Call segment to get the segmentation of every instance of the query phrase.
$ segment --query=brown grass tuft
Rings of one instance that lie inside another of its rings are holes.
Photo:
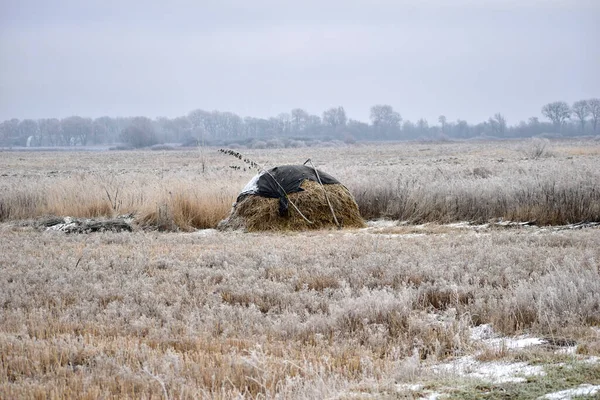
[[[178,230],[189,231],[196,229],[216,228],[217,223],[224,218],[228,211],[232,200],[222,195],[210,195],[190,190],[179,189],[175,191],[167,193],[157,200],[154,206],[144,208],[136,219],[142,227],[153,228],[163,231],[174,231]]]
[[[340,287],[340,284],[338,278],[330,274],[317,273],[315,274],[305,274],[301,276],[295,281],[294,286],[295,291],[299,291],[305,288],[308,290],[323,291],[328,288],[332,289],[336,289]]]

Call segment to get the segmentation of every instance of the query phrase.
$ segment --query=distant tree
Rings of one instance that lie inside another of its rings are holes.
[[[107,127],[103,124],[102,120],[96,119],[92,121],[92,130],[91,139],[93,144],[99,144],[104,143],[108,141],[108,131]]]
[[[354,138],[365,138],[365,139],[369,137],[370,129],[369,125],[361,121],[350,119],[347,124],[347,128],[350,135]]]
[[[67,144],[78,144],[86,145],[93,132],[92,122],[91,118],[83,118],[79,116],[72,116],[62,120],[61,123],[63,136]]]
[[[581,132],[584,132],[585,124],[587,116],[590,114],[590,111],[588,103],[586,100],[581,100],[573,103],[572,110],[573,114],[578,118],[580,124],[580,128]]]
[[[546,117],[551,120],[555,127],[560,130],[564,124],[565,121],[569,118],[571,114],[571,110],[567,103],[562,101],[558,101],[551,103],[547,104],[542,107],[542,114]]]
[[[592,122],[594,134],[596,131],[597,125],[600,118],[600,99],[598,98],[588,99],[587,102],[588,108],[592,118],[591,120]]]
[[[319,135],[321,133],[323,126],[321,117],[317,115],[309,115],[307,122],[306,133],[315,136]]]
[[[12,119],[10,120],[6,120],[0,123],[0,144],[10,146],[15,145],[19,145],[19,121],[18,119]]]
[[[118,139],[119,135],[123,128],[119,126],[123,123],[120,122],[121,119],[117,119],[106,116],[101,116],[103,117],[96,118],[93,123],[95,125],[102,125],[104,128],[96,128],[99,130],[103,130],[105,135],[102,141],[106,143],[115,143]]]
[[[220,112],[216,111],[212,112],[213,113],[200,109],[189,112],[187,118],[190,124],[190,136],[210,138],[220,138],[220,136],[223,132],[220,128]]]
[[[324,125],[328,127],[335,128],[346,126],[347,122],[347,117],[344,108],[340,106],[336,108],[331,108],[327,110],[323,113],[323,117],[322,120]]]
[[[419,130],[420,135],[422,135],[426,134],[429,130],[429,126],[427,120],[423,118],[420,118],[417,122],[418,132]]]
[[[184,116],[180,116],[170,120],[166,128],[171,135],[174,141],[178,142],[192,138],[192,131],[193,133],[192,125],[188,117]]]
[[[390,138],[398,136],[400,129],[400,124],[402,120],[401,115],[397,112],[393,110],[392,106],[388,105],[373,105],[370,110],[370,117],[373,128],[377,136]]]
[[[497,112],[494,116],[489,118],[488,122],[494,134],[498,136],[503,136],[506,130],[507,125],[505,117],[501,114]]]
[[[132,147],[137,148],[151,146],[157,143],[157,136],[155,127],[152,121],[146,117],[134,117],[129,126],[124,129],[121,134],[121,140],[125,143],[130,144]]]
[[[399,128],[401,123],[402,119],[399,113],[393,110],[392,106],[388,105],[373,105],[370,110],[370,117],[373,127]]]
[[[467,138],[469,135],[469,126],[466,120],[457,119],[455,128],[456,134],[456,136],[462,138]]]
[[[244,135],[247,137],[254,137],[252,138],[275,136],[276,134],[276,128],[269,120],[260,118],[246,117],[244,120]]]
[[[19,132],[19,123],[20,123],[19,119],[14,118],[3,122],[3,129],[5,137],[8,139],[11,144],[18,144],[13,141],[18,140]]]
[[[276,121],[277,131],[279,135],[287,135],[291,133],[292,127],[292,118],[290,114],[286,113],[281,113],[277,116]]]
[[[21,143],[33,146],[38,146],[40,143],[40,132],[38,123],[34,120],[30,119],[23,119],[19,124],[19,135]],[[28,144],[30,136],[32,139],[31,143]]]
[[[310,115],[304,109],[296,108],[291,111],[291,127],[292,131],[297,132],[295,133],[301,132],[306,129],[309,119]]]
[[[402,124],[402,130],[401,128],[402,136],[404,139],[408,139],[413,138],[417,136],[417,131],[415,123],[409,120],[405,120]]]
[[[62,133],[62,129],[61,124],[59,120],[55,118],[50,118],[48,119],[42,119],[38,120],[38,126],[39,126],[42,145],[46,145],[55,146],[60,144],[61,140]]]
[[[444,115],[440,115],[438,118],[438,122],[440,123],[442,132],[445,132],[446,129],[447,119]]]
[[[243,121],[241,117],[234,113],[230,112],[213,112],[213,116],[216,122],[217,126],[217,130],[219,137],[225,137],[229,138],[234,137],[239,137],[243,135]]]

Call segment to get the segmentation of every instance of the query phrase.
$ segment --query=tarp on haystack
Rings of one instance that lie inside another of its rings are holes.
[[[305,165],[283,165],[259,173],[248,182],[239,195],[228,218],[219,223],[220,229],[244,229],[249,231],[264,230],[292,230],[319,229],[327,227],[334,227],[338,224],[345,227],[364,227],[364,222],[360,216],[357,204],[348,189],[332,176],[324,172]]]

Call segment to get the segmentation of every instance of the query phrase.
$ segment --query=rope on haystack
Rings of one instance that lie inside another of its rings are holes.
[[[235,157],[250,165],[252,167],[256,168],[261,172],[267,173],[279,187],[282,191],[286,199],[306,222],[309,224],[313,224],[299,209],[289,197],[286,191],[270,172],[259,164],[249,159],[244,157],[239,153],[229,149],[219,149],[219,152]]]
[[[325,198],[329,207],[336,225],[339,229],[343,228],[342,227],[340,223],[339,223],[336,217],[333,207],[331,203],[327,192],[320,178],[318,171],[314,165],[311,159],[309,158],[303,165],[310,163],[310,164],[315,172],[317,178],[319,183],[323,190],[325,195]]]

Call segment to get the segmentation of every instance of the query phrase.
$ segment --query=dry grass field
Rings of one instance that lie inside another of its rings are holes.
[[[600,221],[600,142],[592,140],[355,145],[346,147],[241,151],[264,166],[304,162],[307,158],[345,184],[354,195],[369,227],[362,229],[251,233],[210,230],[227,214],[238,192],[255,172],[213,150],[106,152],[0,152],[0,399],[143,398],[146,399],[245,398],[318,399],[395,398],[533,398],[566,389],[582,388],[593,394],[600,379],[600,228],[566,225]],[[136,223],[134,231],[73,234],[41,229],[32,221],[49,216],[110,217],[132,213]],[[536,222],[532,225],[496,223],[507,221]]]

